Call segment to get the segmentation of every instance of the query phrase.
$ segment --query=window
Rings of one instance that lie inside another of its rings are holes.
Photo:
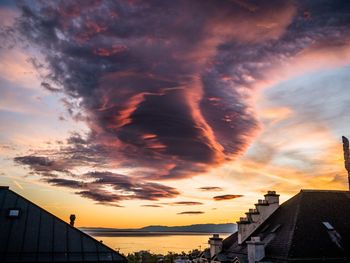
[[[18,209],[10,209],[8,213],[8,217],[13,218],[18,218],[20,214],[20,210]]]
[[[323,224],[327,229],[328,230],[334,230],[334,227],[328,222],[322,222]]]

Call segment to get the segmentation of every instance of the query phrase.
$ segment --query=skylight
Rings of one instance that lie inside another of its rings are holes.
[[[327,229],[328,230],[334,230],[334,227],[328,222],[322,222],[323,224]]]
[[[8,213],[8,216],[12,218],[16,218],[19,217],[20,212],[19,209],[10,209]]]

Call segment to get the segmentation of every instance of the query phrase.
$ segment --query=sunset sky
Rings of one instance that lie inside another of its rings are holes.
[[[104,1],[0,1],[0,185],[5,185],[66,221],[73,212],[78,226],[123,227],[140,227],[148,225],[183,225],[199,223],[234,223],[268,190],[276,190],[283,202],[302,189],[347,189],[347,179],[343,161],[341,135],[350,136],[350,1],[343,0],[257,1],[250,0]]]

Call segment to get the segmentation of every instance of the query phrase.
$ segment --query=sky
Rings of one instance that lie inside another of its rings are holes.
[[[0,1],[0,185],[5,185],[66,221],[74,212],[77,226],[132,228],[150,225],[182,225],[202,223],[234,223],[269,190],[278,191],[282,203],[302,189],[348,189],[340,136],[350,136],[349,91],[350,76],[350,2],[345,0],[261,1],[246,0],[108,1],[25,1]]]

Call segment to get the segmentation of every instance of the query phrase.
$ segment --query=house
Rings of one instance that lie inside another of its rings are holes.
[[[122,263],[127,262],[126,258],[110,248],[74,227],[65,222],[16,193],[10,190],[8,187],[0,186],[0,262],[85,262],[118,262]]]
[[[238,231],[220,242],[219,237],[215,235],[216,243],[209,240],[210,248],[210,262],[228,262],[233,263],[252,262],[350,262],[350,191],[322,190],[302,190],[296,195],[279,206],[279,195],[273,191],[269,191],[263,200],[258,200],[254,209],[250,209],[238,222]]]

